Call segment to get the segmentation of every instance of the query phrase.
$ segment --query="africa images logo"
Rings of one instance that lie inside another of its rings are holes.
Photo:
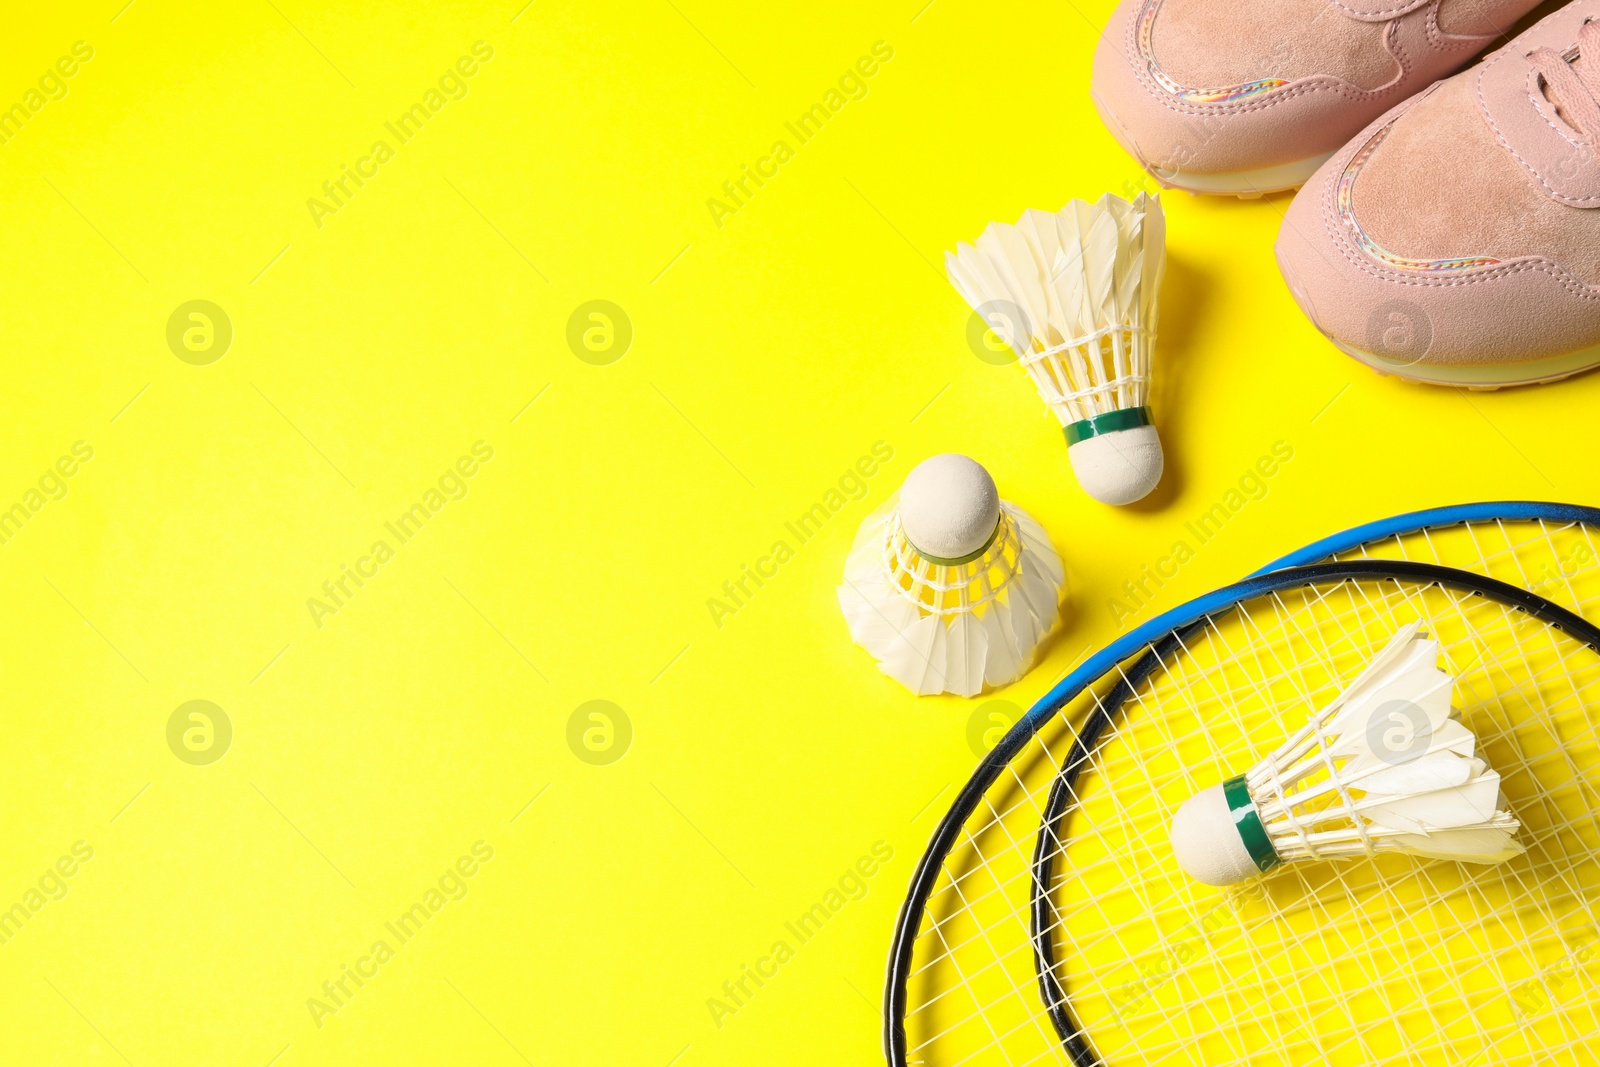
[[[377,177],[382,166],[395,158],[398,146],[403,146],[420,134],[427,123],[433,119],[451,102],[465,99],[470,90],[468,80],[496,56],[493,46],[481,40],[471,46],[471,55],[463,55],[437,79],[436,86],[430,86],[417,101],[384,126],[394,139],[395,145],[381,138],[373,143],[368,153],[356,159],[354,165],[341,165],[339,174],[323,183],[320,197],[309,197],[306,205],[316,229],[323,229],[327,217],[337,215],[367,183]]]
[[[471,890],[471,880],[495,857],[495,848],[484,840],[472,844],[469,854],[463,854],[415,899],[395,920],[383,923],[389,937],[379,937],[367,952],[354,959],[353,964],[341,964],[337,976],[322,983],[320,994],[308,997],[305,1004],[316,1029],[322,1029],[327,1020],[348,1005],[358,993],[379,976],[383,966],[395,958],[398,950],[413,941],[450,903],[464,900]]]

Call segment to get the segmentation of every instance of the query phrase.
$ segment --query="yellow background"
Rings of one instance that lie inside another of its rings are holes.
[[[1069,570],[1070,602],[1044,663],[1000,697],[1022,707],[1120,628],[1108,601],[1280,440],[1295,456],[1127,625],[1328,532],[1394,511],[1479,498],[1596,499],[1592,425],[1600,378],[1492,394],[1417,387],[1379,377],[1339,355],[1298,314],[1270,251],[1285,202],[1168,198],[1170,253],[1154,404],[1169,459],[1166,480],[1150,502],[1120,510],[1094,504],[1072,482],[1060,433],[1017,370],[980,361],[965,342],[969,311],[942,276],[941,251],[1026,208],[1141,188],[1140,173],[1096,121],[1086,94],[1090,51],[1110,6],[907,0],[796,5],[789,12],[704,0],[394,4],[104,2],[9,12],[0,42],[0,106],[18,100],[80,39],[95,55],[0,151],[1,508],[19,501],[77,440],[95,453],[1,550],[5,764],[0,780],[0,908],[16,902],[80,839],[95,853],[0,949],[5,1061],[62,1064],[609,1063],[879,1063],[878,1003],[889,932],[912,862],[974,758],[967,734],[978,700],[910,698],[849,642],[833,593],[855,527],[924,456],[966,451],[1051,532]],[[319,1027],[306,1005],[479,840],[495,849],[468,887]],[[879,440],[895,457],[736,614],[715,625],[706,605]],[[306,605],[479,440],[495,451],[452,501],[319,628]],[[853,100],[719,228],[706,202],[756,160],[878,40],[894,52]],[[715,1022],[707,1005],[880,840],[895,857],[738,1011]],[[224,308],[235,333],[226,355],[205,367],[180,361],[165,341],[173,309],[198,298]],[[619,362],[581,362],[565,342],[573,309],[600,298],[626,309],[635,337]],[[232,748],[207,767],[181,762],[166,741],[174,708],[213,700],[233,722]],[[596,698],[615,702],[632,722],[631,748],[610,766],[584,763],[568,745],[568,718]],[[480,40],[495,53],[403,147],[384,130]],[[383,138],[396,156],[319,228],[306,202]]]

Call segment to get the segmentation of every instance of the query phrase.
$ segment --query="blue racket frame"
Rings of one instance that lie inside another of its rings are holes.
[[[1269,564],[1254,573],[1259,574],[1286,567],[1307,565],[1325,560],[1333,556],[1388,537],[1402,536],[1423,530],[1475,523],[1510,521],[1542,521],[1585,524],[1600,527],[1600,509],[1579,505],[1532,501],[1492,501],[1440,507],[1401,514],[1354,527],[1312,543]]]

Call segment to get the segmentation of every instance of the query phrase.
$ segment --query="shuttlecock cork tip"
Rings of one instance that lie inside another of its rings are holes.
[[[941,454],[925,460],[910,472],[902,488],[899,506],[900,520],[907,540],[924,556],[938,560],[962,560],[982,551],[994,537],[999,517],[999,496],[991,475],[979,463],[961,454]]]
[[[1223,786],[1219,784],[1199,792],[1181,805],[1173,817],[1171,828],[1172,845],[1180,867],[1190,876],[1203,883],[1214,886],[1225,886],[1237,883],[1259,873],[1260,869],[1245,845]]]
[[[1145,497],[1160,481],[1164,467],[1164,454],[1154,425],[1144,425],[1085,438],[1069,446],[1068,453],[1075,475],[1086,492],[1103,503],[1118,505],[1133,503]]]

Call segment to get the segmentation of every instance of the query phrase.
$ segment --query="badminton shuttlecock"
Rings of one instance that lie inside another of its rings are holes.
[[[1107,193],[1094,206],[1076,199],[1056,214],[1027,210],[1015,226],[992,222],[974,244],[961,243],[946,259],[948,277],[968,303],[1012,350],[1063,427],[1075,476],[1090,495],[1107,504],[1127,504],[1146,496],[1161,479],[1164,455],[1146,403],[1157,320],[1157,299],[1165,262],[1164,217],[1158,200],[1141,193],[1132,203]]]
[[[1037,646],[1055,624],[1064,577],[1062,563],[1041,526],[1013,504],[1001,500],[989,472],[967,456],[948,454],[929,458],[911,472],[896,499],[863,521],[837,593],[853,639],[879,661],[881,671],[921,696],[945,692],[967,696],[1016,680],[1031,666]]]
[[[1463,862],[1496,863],[1523,853],[1514,836],[1520,823],[1507,812],[1498,774],[1474,753],[1477,741],[1452,710],[1453,677],[1437,667],[1439,645],[1414,623],[1402,629],[1340,695],[1283,745],[1250,771],[1199,793],[1181,805],[1172,822],[1172,840],[1179,864],[1195,879],[1211,885],[1229,885],[1285,862],[1321,860],[1391,852]]]

